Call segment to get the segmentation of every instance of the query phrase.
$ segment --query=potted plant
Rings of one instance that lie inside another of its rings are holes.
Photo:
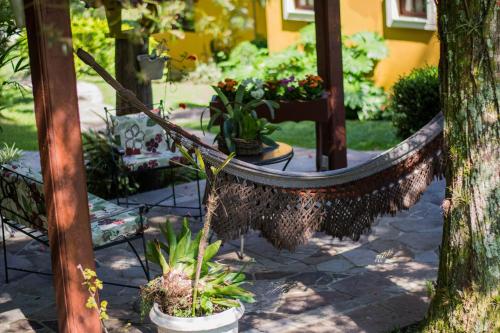
[[[264,93],[261,82],[257,80],[248,80],[237,87],[237,82],[228,78],[226,80],[213,87],[223,107],[212,106],[210,119],[207,129],[211,129],[216,124],[220,125],[220,130],[216,137],[217,142],[220,150],[227,152],[234,152],[238,155],[256,155],[261,153],[263,148],[263,143],[271,147],[277,144],[268,136],[279,128],[279,127],[270,123],[266,118],[258,116],[256,109],[261,106],[265,106],[269,112],[270,117],[274,119],[274,110],[280,106],[275,102],[263,99]]]
[[[206,173],[209,191],[206,201],[216,204],[208,205],[203,228],[192,240],[188,219],[184,219],[181,231],[177,234],[168,220],[160,229],[166,241],[162,242],[156,240],[148,242],[146,253],[149,260],[161,267],[162,274],[141,288],[142,309],[143,315],[149,311],[149,317],[158,328],[158,332],[210,332],[215,333],[238,332],[238,322],[244,312],[243,302],[250,303],[255,301],[252,293],[242,288],[245,281],[244,266],[239,271],[234,272],[224,265],[213,260],[221,245],[221,240],[208,244],[207,240],[213,215],[217,205],[217,186],[211,186],[220,172],[235,155],[231,154],[223,164],[217,168],[206,166],[199,151],[195,150],[196,160],[180,145],[179,149],[189,163],[199,171],[204,172],[207,168],[211,171]]]
[[[169,222],[160,228],[166,240],[165,244],[156,240],[148,243],[147,252],[148,259],[162,268],[162,274],[140,289],[145,311],[149,311],[151,320],[158,326],[161,332],[204,332],[209,329],[215,332],[231,332],[238,327],[238,321],[245,311],[242,302],[254,302],[253,295],[242,288],[241,284],[245,282],[245,275],[242,271],[232,272],[225,266],[212,260],[220,248],[221,240],[207,245],[202,260],[198,291],[196,297],[193,292],[198,252],[202,234],[201,230],[192,241],[188,220],[184,219],[182,229],[177,235]]]
[[[160,42],[156,48],[149,54],[142,54],[137,56],[137,58],[143,79],[147,81],[162,79],[166,62],[169,58],[165,56],[161,56],[164,52],[168,50],[164,42]]]
[[[327,123],[331,112],[328,100],[328,93],[325,91],[323,79],[319,76],[315,75],[306,75],[304,79],[299,80],[292,76],[292,77],[276,80],[270,80],[263,82],[262,86],[263,96],[263,100],[272,101],[280,107],[271,118],[266,105],[261,105],[255,109],[258,118],[264,118],[273,123],[280,123],[286,121],[303,121],[307,120],[322,123]],[[210,109],[224,109],[224,106],[218,94],[210,104]],[[235,96],[229,92],[224,91],[229,100]],[[234,81],[230,79],[226,79],[223,83]]]

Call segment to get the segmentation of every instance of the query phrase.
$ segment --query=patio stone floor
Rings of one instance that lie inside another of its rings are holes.
[[[442,221],[440,205],[444,195],[444,181],[434,181],[414,208],[396,215],[379,218],[372,231],[357,242],[334,239],[322,234],[315,235],[307,245],[300,247],[294,252],[276,250],[255,232],[246,236],[244,260],[238,259],[236,252],[239,248],[239,240],[225,243],[217,259],[237,269],[244,263],[248,263],[246,270],[250,283],[248,287],[256,294],[257,303],[246,305],[246,312],[240,323],[240,332],[282,332],[287,333],[312,332],[389,332],[393,329],[410,324],[424,317],[428,304],[426,284],[436,278],[438,262],[438,247],[441,241]],[[11,283],[0,282],[0,332],[55,332],[57,326],[51,277],[10,271]],[[106,285],[101,297],[109,301],[110,328],[120,329],[130,323],[129,332],[153,332],[153,328],[148,321],[142,322],[138,313],[137,290]],[[145,282],[140,266],[126,244],[95,252],[98,275],[103,279],[138,284]],[[47,271],[50,269],[49,249],[17,233],[7,241],[9,261],[14,265]],[[148,240],[158,236],[158,225],[169,218],[178,226],[182,217],[171,215],[172,211],[157,207],[149,212],[150,227],[146,233]],[[314,160],[309,150],[299,150],[290,168],[294,170],[310,169]],[[180,202],[195,203],[194,184],[179,185]],[[167,193],[168,189],[140,194],[131,199],[146,201]],[[371,153],[350,152],[350,161],[356,163],[371,157]],[[193,229],[201,228],[201,221],[192,221]],[[4,274],[1,264],[0,277]]]

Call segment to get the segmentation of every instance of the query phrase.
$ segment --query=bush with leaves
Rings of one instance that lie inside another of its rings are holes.
[[[88,191],[93,194],[106,199],[115,198],[133,192],[137,189],[137,185],[127,176],[126,167],[123,163],[120,157],[120,146],[108,136],[103,133],[92,131],[82,133],[87,180]]]
[[[345,102],[348,118],[358,118],[362,120],[383,119],[390,118],[390,114],[384,111],[386,100],[386,94],[382,88],[375,86],[372,77],[374,69],[377,63],[388,55],[388,49],[382,37],[375,33],[369,32],[362,32],[349,36],[342,37],[343,47],[343,59]],[[301,39],[283,51],[270,53],[267,49],[258,47],[249,42],[242,42],[231,51],[227,60],[219,64],[225,76],[241,81],[249,77],[267,80],[277,80],[290,77],[303,78],[308,74],[317,73],[317,62],[315,32],[315,28],[312,23],[301,30]]]
[[[75,50],[82,48],[93,55],[98,63],[106,69],[109,73],[114,73],[114,39],[108,36],[109,32],[108,25],[106,19],[101,15],[97,9],[90,9],[82,12],[79,12],[75,10],[71,20],[71,24],[73,40],[73,46]],[[89,75],[94,75],[96,74],[75,55],[75,68],[78,76]]]
[[[438,71],[437,67],[427,67],[413,70],[408,76],[400,77],[393,87],[393,91],[389,107],[393,115],[393,123],[397,130],[397,135],[402,139],[408,137],[422,127],[436,115],[440,110],[439,86]]]

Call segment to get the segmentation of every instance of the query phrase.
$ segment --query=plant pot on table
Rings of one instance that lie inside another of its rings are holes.
[[[150,311],[149,316],[151,320],[158,328],[158,333],[178,333],[182,332],[187,333],[238,333],[238,323],[244,312],[245,308],[241,302],[239,307],[232,308],[216,314],[202,317],[176,317],[165,314],[161,311],[159,306],[155,303]]]
[[[235,152],[236,156],[253,156],[261,154],[263,150],[263,142],[257,139],[253,140],[249,140],[237,138],[233,139],[235,146]],[[225,154],[229,154],[229,150],[224,140],[219,138],[217,141],[218,149]]]

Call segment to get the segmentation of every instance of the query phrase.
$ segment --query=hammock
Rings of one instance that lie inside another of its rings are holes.
[[[257,230],[278,249],[292,250],[304,243],[316,232],[323,232],[334,237],[358,240],[361,234],[368,232],[376,217],[385,214],[394,214],[400,210],[407,209],[417,202],[422,194],[435,177],[443,178],[442,141],[443,119],[441,112],[419,131],[395,147],[362,164],[338,170],[322,172],[285,172],[257,166],[234,159],[226,166],[213,185],[217,187],[219,203],[216,207],[212,228],[222,240],[234,240],[251,229]],[[176,125],[151,112],[133,93],[123,87],[115,80],[84,51],[78,50],[77,55],[112,86],[122,98],[157,122],[178,143],[188,149],[198,148],[208,164],[216,166],[221,165],[227,156]]]

